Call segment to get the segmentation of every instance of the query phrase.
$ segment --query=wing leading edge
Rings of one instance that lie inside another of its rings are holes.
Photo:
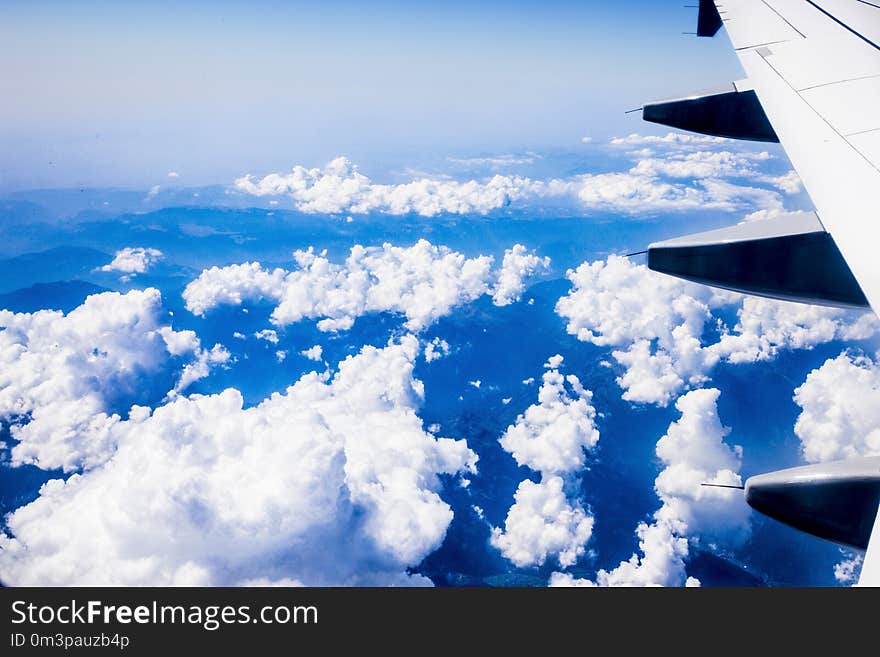
[[[700,0],[697,35],[713,37],[723,23],[748,78],[726,90],[645,105],[644,119],[705,134],[761,141],[780,141],[815,206],[815,224],[807,230],[794,218],[786,220],[792,227],[781,234],[777,225],[763,238],[761,229],[747,229],[748,239],[729,229],[650,245],[649,266],[655,253],[653,269],[708,284],[771,297],[842,306],[867,306],[880,313],[880,263],[877,252],[880,232],[880,5],[856,0]],[[874,496],[861,519],[872,527],[859,585],[880,586],[880,511]],[[815,269],[833,272],[839,282],[819,291],[815,284],[829,284],[828,277],[820,272],[804,295],[804,276]],[[767,253],[777,253],[784,274],[766,270]],[[804,242],[804,233],[827,248],[806,250],[791,247]],[[731,254],[729,266],[717,267],[716,254]],[[877,470],[871,481],[880,481],[880,460],[868,460],[869,466]],[[823,465],[814,466],[822,480]]]

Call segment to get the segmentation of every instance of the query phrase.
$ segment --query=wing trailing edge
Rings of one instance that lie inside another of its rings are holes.
[[[802,466],[751,477],[745,483],[746,502],[761,513],[808,533],[855,549],[866,550],[872,539],[880,496],[880,457],[863,457],[841,461]]]
[[[735,83],[721,91],[714,91],[682,98],[646,103],[642,109],[642,118],[646,121],[711,136],[753,141],[778,143],[779,139],[768,118],[754,90],[742,83]]]
[[[868,301],[829,233],[825,231],[815,213],[792,213],[769,219],[742,223],[729,227],[654,243],[648,247],[648,267],[654,271],[699,283],[743,293],[790,301],[840,307],[868,308]]]

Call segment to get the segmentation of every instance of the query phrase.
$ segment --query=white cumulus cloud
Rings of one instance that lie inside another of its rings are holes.
[[[542,479],[539,484],[527,479],[521,482],[514,496],[515,501],[507,516],[504,529],[493,528],[490,543],[500,550],[505,557],[519,567],[541,565],[551,556],[555,557],[561,567],[572,566],[585,551],[585,545],[592,534],[593,520],[578,503],[572,503],[563,489],[564,483],[562,477],[553,476]]]
[[[522,244],[517,244],[512,248],[507,250],[503,257],[501,269],[498,275],[492,294],[495,305],[500,306],[505,306],[520,300],[522,294],[525,288],[525,281],[540,272],[547,270],[550,265],[550,257],[540,257],[529,251]]]
[[[826,361],[821,367],[809,373],[804,383],[794,391],[794,400],[802,409],[795,425],[795,432],[801,441],[804,458],[810,462],[820,462],[865,456],[880,455],[880,364],[865,356],[844,352],[837,357]]]
[[[287,174],[272,173],[256,181],[249,174],[235,181],[235,189],[256,196],[290,196],[299,211],[330,214],[379,212],[397,215],[415,213],[426,216],[433,216],[443,213],[462,214],[473,213],[484,214],[503,207],[531,192],[531,181],[517,176],[495,176],[485,182],[470,181],[464,182],[423,178],[406,183],[393,185],[376,183],[359,171],[356,165],[344,157],[338,157],[322,169],[296,166]]]
[[[287,271],[278,268],[267,272],[257,261],[221,267],[214,266],[203,271],[196,280],[187,285],[184,294],[187,309],[197,315],[203,315],[209,310],[219,305],[241,305],[244,300],[257,302],[265,298],[277,300]]]
[[[674,278],[659,275],[622,257],[611,256],[607,260],[584,264],[567,274],[574,286],[570,293],[558,301],[555,311],[567,321],[567,331],[582,341],[616,349],[612,355],[626,370],[617,382],[624,388],[624,399],[666,405],[685,386],[702,384],[708,364],[701,350],[700,337],[711,314],[711,308],[722,304],[726,298],[707,287],[684,283]]]
[[[410,335],[381,349],[369,347],[340,363],[335,377],[308,373],[283,393],[276,393],[256,406],[245,408],[241,393],[234,389],[207,396],[180,397],[158,408],[134,407],[129,420],[115,423],[116,447],[110,460],[84,473],[46,483],[36,500],[7,516],[6,534],[0,535],[0,580],[9,585],[234,585],[257,581],[296,581],[307,585],[420,584],[427,580],[406,573],[439,545],[454,514],[442,497],[439,475],[474,472],[476,456],[463,442],[426,434],[416,413],[424,388],[412,375],[419,340]]]
[[[272,344],[278,344],[279,340],[278,334],[275,330],[271,329],[263,329],[256,332],[254,335],[257,339],[266,341]]]
[[[538,393],[538,403],[531,406],[508,428],[500,440],[502,448],[511,454],[519,465],[544,473],[570,473],[581,469],[585,463],[586,451],[594,448],[599,440],[599,432],[595,425],[596,412],[592,404],[592,393],[584,388],[577,377],[573,375],[565,377],[557,370],[551,370],[543,374],[543,382]]]
[[[153,265],[165,256],[160,250],[154,248],[134,247],[126,247],[116,252],[112,261],[100,268],[101,271],[108,272],[118,271],[127,274],[135,274],[147,272]]]
[[[657,443],[656,454],[665,466],[655,481],[655,489],[662,502],[651,523],[641,522],[636,530],[640,552],[610,571],[599,570],[595,584],[602,586],[694,586],[700,583],[686,574],[686,559],[689,553],[689,538],[707,541],[722,537],[729,542],[743,542],[750,533],[748,509],[741,493],[736,490],[702,487],[702,482],[739,486],[742,480],[739,474],[741,450],[724,443],[730,430],[722,426],[717,411],[717,400],[720,393],[716,388],[691,391],[680,398],[675,405],[682,417],[670,425],[668,431]],[[559,574],[551,578],[551,585],[589,585],[594,583]]]
[[[178,380],[173,389],[168,393],[168,398],[172,398],[184,391],[193,383],[208,376],[213,368],[219,366],[224,366],[233,361],[232,355],[226,348],[219,344],[215,344],[212,348],[206,349],[196,346],[192,352],[195,357],[192,361],[185,364]]]
[[[661,175],[676,178],[711,178],[734,177],[755,177],[760,174],[755,165],[770,160],[769,152],[749,152],[737,153],[729,151],[709,151],[701,150],[693,152],[683,152],[667,154],[662,158],[648,158],[640,160],[631,170],[633,174],[649,176]]]
[[[782,200],[778,193],[771,190],[744,185],[738,185],[716,178],[700,178],[689,185],[665,180],[657,175],[659,171],[584,174],[563,180],[552,180],[547,183],[545,196],[561,198],[574,195],[584,210],[597,210],[621,212],[635,216],[663,211],[676,212],[691,211],[699,209],[730,212],[752,210],[782,210]]]
[[[586,262],[566,275],[574,284],[571,291],[557,302],[556,311],[567,323],[567,331],[582,341],[613,349],[612,357],[624,369],[617,381],[624,390],[623,397],[629,401],[665,405],[683,390],[705,383],[712,368],[720,361],[742,363],[773,359],[782,349],[808,349],[833,340],[865,339],[877,333],[878,319],[867,313],[741,296],[654,273],[626,258],[612,256],[604,261]],[[736,325],[732,328],[722,324],[713,312],[722,308],[739,305]],[[713,326],[718,328],[718,338],[708,344],[704,342],[704,330]]]
[[[744,297],[738,315],[738,321],[732,332],[724,331],[717,343],[709,346],[710,351],[732,363],[742,363],[771,360],[783,349],[810,349],[818,345],[835,340],[864,340],[876,334],[880,323],[875,315],[869,312],[853,311],[799,303],[778,301],[756,297]]]
[[[493,528],[490,543],[517,566],[540,566],[552,555],[563,568],[574,564],[585,552],[585,547],[591,536],[594,519],[584,509],[577,496],[580,485],[578,474],[585,464],[587,453],[597,445],[600,435],[595,425],[596,412],[591,403],[592,395],[574,375],[564,376],[555,368],[544,373],[537,403],[527,408],[505,432],[499,441],[503,449],[512,455],[518,464],[542,473],[539,484],[527,479],[520,483],[502,528]],[[561,365],[562,357],[557,355],[550,358],[548,364]]]
[[[9,422],[13,437],[18,441],[12,450],[12,465],[28,463],[47,469],[62,468],[67,471],[102,464],[112,455],[115,443],[115,428],[121,420],[119,415],[108,411],[111,402],[130,396],[151,377],[169,365],[172,356],[188,360],[172,393],[178,392],[194,381],[207,375],[211,366],[226,362],[228,354],[220,345],[204,350],[193,331],[175,331],[164,323],[159,290],[149,288],[122,294],[111,292],[88,296],[84,303],[66,315],[56,311],[43,310],[33,313],[0,312],[0,417]]]
[[[535,153],[521,154],[523,155],[505,154],[492,156],[459,158],[451,157],[447,158],[447,161],[470,168],[481,167],[487,167],[493,169],[499,169],[513,166],[533,164],[537,160],[541,159],[541,156]]]
[[[343,264],[332,263],[325,254],[317,254],[311,249],[293,253],[297,268],[291,271],[276,269],[270,272],[255,263],[208,268],[186,287],[183,295],[188,309],[195,314],[203,315],[215,306],[268,299],[276,303],[271,319],[279,327],[307,319],[318,319],[318,328],[323,331],[349,330],[357,317],[372,312],[389,312],[405,315],[408,330],[420,331],[458,306],[472,301],[485,294],[491,294],[496,305],[506,305],[518,299],[524,287],[524,280],[549,264],[549,259],[536,257],[519,244],[506,251],[500,270],[493,270],[493,257],[487,256],[467,257],[450,249],[420,239],[413,247],[398,247],[387,243],[380,247],[354,246]]]
[[[323,349],[321,345],[315,345],[299,353],[309,359],[317,362],[321,361],[323,353]]]

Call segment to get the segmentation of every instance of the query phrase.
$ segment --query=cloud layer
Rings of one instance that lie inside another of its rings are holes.
[[[443,214],[487,214],[511,208],[539,205],[556,206],[562,204],[581,212],[612,211],[634,215],[700,209],[731,211],[778,211],[782,209],[782,198],[774,188],[790,193],[798,191],[797,181],[789,175],[772,177],[762,173],[761,166],[773,158],[766,152],[707,150],[731,142],[727,140],[669,133],[666,137],[644,137],[637,135],[611,140],[611,146],[642,147],[627,153],[635,160],[634,166],[625,171],[575,174],[564,178],[536,179],[518,175],[494,175],[485,179],[460,181],[442,177],[420,177],[408,182],[393,184],[379,184],[359,171],[358,167],[345,157],[338,157],[322,168],[309,168],[297,165],[288,173],[271,173],[259,179],[249,174],[236,180],[233,186],[234,191],[258,197],[287,198],[299,212],[339,215],[377,213],[395,215],[414,214],[431,217]],[[533,163],[534,158],[507,158],[477,158],[467,162],[497,169],[500,162],[507,166]],[[724,178],[739,178],[750,182],[746,184],[725,183]],[[657,148],[664,150],[664,158],[654,157]]]

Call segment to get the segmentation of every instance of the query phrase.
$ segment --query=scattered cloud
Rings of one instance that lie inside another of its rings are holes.
[[[868,357],[845,351],[835,358],[827,360],[821,367],[809,373],[804,383],[794,391],[794,401],[802,408],[794,429],[801,442],[804,459],[810,462],[821,462],[865,456],[880,455],[880,364]]]
[[[673,178],[711,178],[734,177],[754,177],[761,175],[754,165],[768,161],[771,157],[766,151],[757,153],[751,152],[736,153],[729,151],[701,151],[691,152],[667,153],[663,158],[650,158],[641,160],[629,171],[634,174],[646,176],[657,176],[661,175]]]
[[[782,208],[782,200],[777,192],[761,188],[734,184],[715,178],[699,179],[688,185],[677,182],[671,182],[647,173],[630,173],[583,174],[563,181],[553,180],[547,184],[547,196],[561,198],[572,196],[579,201],[583,210],[598,210],[619,212],[635,216],[660,212],[679,212],[699,209],[731,212]]]
[[[584,554],[586,545],[592,533],[593,520],[578,503],[572,503],[564,491],[563,477],[558,476],[544,477],[539,484],[527,479],[520,483],[514,497],[514,502],[507,515],[504,529],[493,528],[490,543],[518,567],[543,565],[552,555],[561,567],[571,566]]]
[[[666,405],[683,390],[705,384],[712,368],[720,361],[739,363],[771,360],[783,349],[808,349],[836,339],[865,339],[877,333],[878,319],[867,313],[741,296],[654,273],[626,258],[611,255],[607,260],[585,263],[566,274],[574,285],[570,292],[558,301],[556,311],[567,323],[567,331],[582,341],[613,349],[612,357],[623,370],[617,381],[624,390],[623,398],[635,402]],[[722,308],[738,306],[737,323],[732,329],[712,313]],[[717,339],[706,343],[707,329],[716,328]]]
[[[323,354],[323,349],[321,345],[315,345],[299,353],[309,359],[313,361],[320,362],[322,358]]]
[[[500,270],[492,270],[493,258],[489,256],[466,257],[461,253],[421,240],[411,247],[397,247],[387,243],[380,247],[354,246],[344,264],[333,264],[324,253],[316,254],[312,248],[292,254],[298,268],[292,271],[276,269],[271,272],[262,268],[258,262],[207,269],[186,287],[183,295],[187,309],[200,316],[221,304],[240,305],[244,300],[256,302],[266,299],[277,303],[270,320],[282,327],[306,319],[317,319],[321,331],[337,331],[350,329],[356,318],[371,312],[387,312],[405,315],[407,330],[420,331],[458,306],[472,301],[485,294],[491,294],[496,305],[506,305],[518,300],[524,288],[525,280],[547,266],[550,259],[540,258],[518,244],[506,251]]]
[[[451,353],[451,348],[448,342],[438,337],[436,337],[425,345],[424,354],[425,360],[429,363],[444,357]]]
[[[597,586],[594,581],[584,578],[577,578],[570,573],[558,572],[553,572],[547,585],[552,588],[575,588],[579,587],[586,588],[592,588]]]
[[[265,329],[255,332],[254,337],[260,340],[263,340],[272,344],[279,344],[279,339],[278,335],[276,331],[272,329]]]
[[[250,582],[296,581],[307,585],[426,584],[427,579],[406,572],[439,546],[454,514],[440,496],[442,474],[475,473],[476,456],[464,442],[426,434],[415,411],[424,396],[422,383],[413,378],[413,365],[420,348],[417,338],[408,336],[383,348],[367,347],[339,364],[336,376],[310,372],[283,393],[275,393],[258,405],[246,409],[240,391],[231,388],[215,395],[182,397],[157,408],[135,407],[129,419],[115,423],[116,445],[111,460],[84,473],[46,483],[35,501],[7,515],[6,534],[0,535],[0,580],[9,585],[235,585]]]
[[[806,214],[806,211],[797,211],[791,212],[782,208],[759,210],[746,214],[743,218],[743,222],[760,221],[768,219],[772,219],[783,215],[796,214]]]
[[[194,314],[202,316],[209,310],[220,305],[240,305],[246,300],[257,302],[265,298],[277,299],[287,272],[279,267],[271,271],[264,270],[258,261],[221,267],[214,266],[203,271],[196,280],[188,284],[183,294],[187,309]]]
[[[773,360],[781,350],[810,349],[822,344],[836,340],[865,340],[876,334],[880,325],[876,316],[870,312],[844,310],[813,305],[778,301],[757,297],[744,297],[738,315],[738,321],[732,332],[723,330],[718,342],[709,346],[708,351],[732,363],[743,363]]]
[[[168,178],[175,179],[180,177],[179,173],[175,171],[170,171],[166,174]]]
[[[556,368],[545,372],[538,394],[538,403],[527,408],[505,432],[499,441],[503,449],[512,455],[517,464],[541,473],[539,484],[527,479],[520,483],[502,528],[493,527],[490,543],[517,566],[540,566],[552,555],[563,569],[574,564],[583,553],[592,533],[593,519],[584,509],[578,498],[580,481],[577,475],[584,468],[587,453],[597,445],[600,435],[595,425],[596,412],[592,404],[592,393],[584,388],[575,375],[564,377]],[[563,357],[556,355],[547,362],[559,367]]]
[[[596,412],[592,404],[592,393],[584,388],[575,375],[565,377],[556,369],[544,373],[543,382],[538,393],[538,403],[531,406],[509,426],[500,440],[501,446],[514,457],[518,465],[543,473],[573,473],[583,468],[587,452],[595,447],[599,440],[599,432],[595,425]]]
[[[504,254],[501,269],[492,292],[493,300],[496,306],[505,306],[519,301],[525,288],[525,282],[537,274],[545,271],[550,267],[550,257],[540,257],[529,251],[522,244],[516,244]]]
[[[627,400],[667,405],[683,387],[698,385],[705,381],[706,362],[701,350],[700,337],[710,316],[710,308],[721,304],[728,299],[707,287],[684,283],[671,277],[656,274],[626,258],[611,256],[605,261],[585,263],[567,275],[574,285],[570,293],[558,301],[555,312],[568,321],[567,331],[582,341],[605,347],[614,347],[613,358],[626,369],[618,379]]]
[[[134,247],[126,247],[116,252],[112,261],[108,264],[100,268],[101,271],[108,272],[118,271],[124,274],[135,274],[147,272],[151,267],[164,258],[164,254],[159,250],[154,248]]]
[[[858,580],[864,558],[863,554],[853,554],[835,565],[834,570],[835,579],[840,583],[844,585],[854,585]]]
[[[685,564],[689,551],[689,540],[711,541],[722,538],[728,543],[743,543],[750,534],[749,511],[741,493],[735,490],[702,487],[701,482],[740,486],[742,480],[738,472],[741,459],[741,449],[724,443],[729,430],[721,425],[717,410],[717,401],[720,393],[716,388],[691,391],[677,400],[676,407],[682,417],[670,425],[668,431],[657,443],[656,454],[665,467],[655,480],[655,490],[662,503],[651,523],[641,522],[636,529],[640,552],[610,571],[599,570],[595,582],[581,580],[562,574],[554,574],[549,583],[554,586],[698,586],[700,581],[687,576]]]

